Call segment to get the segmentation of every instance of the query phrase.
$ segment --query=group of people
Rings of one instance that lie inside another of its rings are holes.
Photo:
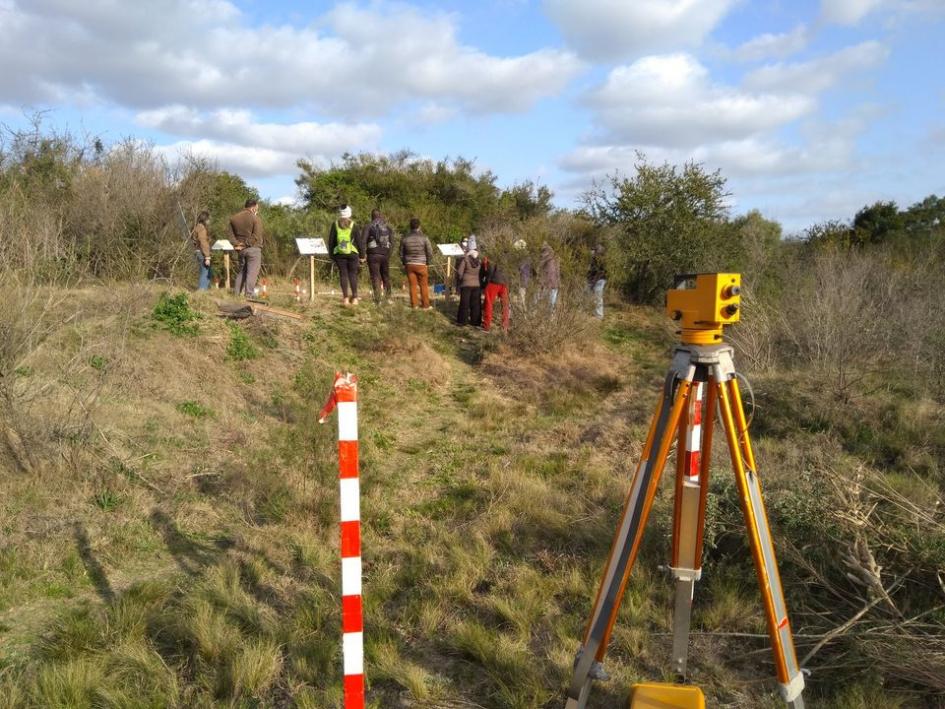
[[[475,233],[461,241],[463,255],[455,258],[455,288],[460,296],[456,322],[459,326],[472,325],[490,331],[496,300],[502,302],[502,328],[508,330],[511,310],[510,289],[507,266],[517,261],[519,276],[519,301],[524,307],[528,288],[533,278],[537,278],[540,296],[552,311],[556,308],[561,281],[560,262],[549,243],[543,244],[536,268],[525,252],[527,245],[521,238],[513,244],[514,249],[522,253],[508,260],[498,253],[482,254]],[[367,263],[375,303],[391,302],[390,258],[394,250],[395,232],[378,209],[372,210],[370,223],[361,228],[354,221],[351,207],[346,205],[340,208],[329,229],[327,241],[329,256],[338,269],[343,306],[355,306],[359,303],[358,283],[361,266]],[[229,219],[233,247],[238,257],[234,294],[250,297],[254,293],[262,262],[263,229],[256,200],[248,199],[243,208]],[[410,219],[410,231],[401,239],[398,254],[408,280],[410,307],[431,310],[429,272],[433,259],[433,245],[424,232],[417,217]],[[208,289],[210,282],[211,247],[208,228],[210,213],[202,210],[191,233],[199,275],[197,289]],[[606,281],[606,270],[603,246],[599,244],[592,251],[588,277],[588,288],[595,296],[595,316],[603,318],[603,294]]]
[[[375,303],[391,302],[390,259],[394,249],[394,231],[377,208],[371,212],[371,222],[359,230],[352,217],[351,207],[346,205],[339,210],[337,218],[330,226],[327,247],[331,258],[338,268],[343,306],[358,305],[358,279],[361,265],[368,264]],[[428,237],[423,233],[420,220],[416,217],[409,220],[410,232],[401,239],[399,253],[401,263],[408,280],[411,307],[431,310],[429,287],[429,269],[433,260],[433,247]]]

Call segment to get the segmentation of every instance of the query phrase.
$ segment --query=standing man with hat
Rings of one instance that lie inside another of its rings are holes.
[[[232,216],[229,223],[235,249],[239,259],[238,272],[236,277],[234,295],[252,296],[254,291],[261,267],[261,250],[263,243],[263,229],[261,220],[258,215],[258,202],[254,199],[247,199],[244,209]]]

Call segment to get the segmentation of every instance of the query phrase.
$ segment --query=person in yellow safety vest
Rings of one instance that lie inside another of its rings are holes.
[[[331,224],[328,239],[328,250],[339,271],[343,305],[358,305],[358,280],[361,263],[365,261],[366,248],[363,242],[363,235],[352,218],[352,208],[348,205],[344,205],[339,211],[337,220]]]

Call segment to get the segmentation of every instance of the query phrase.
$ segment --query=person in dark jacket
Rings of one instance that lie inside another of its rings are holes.
[[[233,238],[233,244],[239,258],[238,271],[235,283],[234,295],[242,294],[248,297],[254,295],[257,280],[261,267],[261,250],[263,243],[263,230],[262,223],[258,215],[258,202],[254,199],[247,199],[244,209],[232,216],[229,223],[230,228]]]
[[[604,302],[603,295],[606,282],[606,270],[605,253],[603,244],[597,244],[592,250],[588,273],[588,287],[595,299],[595,316],[599,319],[603,319],[604,311]]]
[[[452,258],[452,267],[454,278],[453,288],[456,293],[460,293],[460,278],[458,272],[459,265],[465,256],[456,256]],[[465,255],[468,251],[468,237],[463,237],[459,243],[460,247]]]
[[[475,236],[471,236],[467,242],[465,255],[458,259],[457,272],[457,278],[460,300],[457,316],[457,325],[464,326],[468,323],[477,327],[481,325],[481,287],[480,282],[481,262],[476,245]]]
[[[207,290],[210,284],[211,276],[211,252],[208,228],[210,217],[210,213],[204,209],[198,216],[194,227],[191,233],[191,237],[195,252],[195,258],[199,271],[198,290]]]
[[[371,215],[373,221],[367,226],[364,241],[366,242],[367,258],[375,304],[380,304],[382,289],[386,301],[390,304],[391,286],[389,268],[390,255],[393,248],[394,231],[388,224],[379,210],[374,208]]]
[[[328,250],[339,271],[343,305],[358,305],[358,278],[360,269],[361,255],[365,250],[361,236],[352,217],[352,211],[350,206],[344,205],[339,211],[337,220],[331,224],[328,239]]]
[[[502,326],[504,331],[508,331],[510,316],[510,301],[507,275],[495,256],[483,258],[482,276],[481,280],[485,283],[485,303],[483,321],[483,329],[488,332],[491,327],[494,303],[497,297],[502,300],[503,308]]]
[[[432,245],[428,237],[421,231],[419,219],[415,217],[410,220],[410,233],[401,240],[400,249],[400,257],[408,278],[411,308],[416,308],[418,304],[417,292],[419,288],[419,302],[424,310],[431,310],[429,295],[429,266],[432,261],[433,255]]]

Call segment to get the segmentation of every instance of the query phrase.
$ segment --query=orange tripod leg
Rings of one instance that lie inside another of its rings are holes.
[[[592,667],[603,660],[630,573],[638,552],[643,530],[654,500],[659,481],[684,409],[688,402],[695,369],[684,356],[674,367],[666,379],[662,401],[654,417],[642,458],[635,472],[616,534],[614,538],[582,646],[578,653],[571,682],[568,690],[566,709],[578,709],[584,707],[590,690]]]
[[[782,698],[794,709],[803,709],[804,678],[798,665],[774,549],[751,446],[739,390],[733,376],[723,372],[721,367],[715,366],[714,376],[722,422],[725,431],[756,570],[761,589]]]

